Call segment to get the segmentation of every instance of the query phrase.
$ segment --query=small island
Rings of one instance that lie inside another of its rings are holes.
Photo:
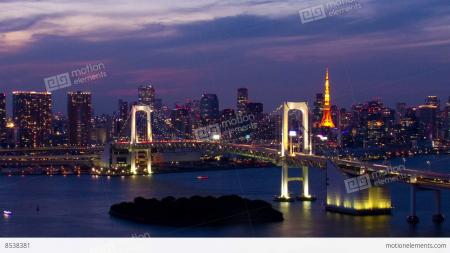
[[[270,203],[260,200],[251,200],[234,195],[226,195],[228,196],[214,197],[210,196],[206,197],[197,196],[193,196],[189,198],[181,198],[167,197],[160,200],[154,198],[148,199],[141,197],[135,198],[133,202],[124,202],[112,205],[109,212],[111,216],[142,223],[171,226],[192,226],[199,225],[212,226],[232,224],[257,224],[283,221],[283,214],[277,210],[274,209]]]

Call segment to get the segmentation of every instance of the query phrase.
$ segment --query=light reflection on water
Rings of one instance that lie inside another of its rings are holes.
[[[405,221],[409,206],[409,189],[407,185],[393,184],[389,186],[392,196],[392,202],[395,208],[392,215],[358,217],[333,213],[324,212],[325,199],[324,171],[310,169],[311,193],[317,197],[316,202],[305,202],[283,203],[272,202],[272,198],[279,193],[280,173],[279,168],[267,168],[193,173],[161,174],[148,177],[103,177],[93,178],[89,176],[48,177],[44,176],[10,177],[0,177],[0,210],[10,210],[14,213],[7,219],[0,219],[0,235],[5,236],[113,236],[130,237],[134,234],[148,233],[151,237],[163,236],[168,237],[225,236],[232,237],[246,236],[301,237],[376,236],[380,237],[397,236],[450,236],[450,227],[448,221],[438,227],[431,222],[431,216],[434,212],[433,195],[425,192],[418,194],[418,212],[421,222],[415,227],[409,226]],[[113,218],[108,215],[109,205],[123,201],[129,201],[138,196],[161,198],[170,195],[178,197],[196,195],[223,195],[226,194],[237,194],[254,199],[262,199],[270,202],[284,214],[285,222],[254,226],[251,222],[240,226],[216,227],[197,226],[186,228],[175,228],[138,224]],[[443,213],[450,216],[450,192],[443,192]],[[432,165],[441,171],[449,170],[448,164],[441,159]],[[300,192],[300,185],[294,183],[290,185],[291,192]],[[420,167],[421,163],[431,158],[417,158],[416,167]],[[208,176],[209,180],[196,180],[199,174]],[[414,163],[414,159],[409,159],[406,163]],[[292,170],[293,176],[300,170]]]

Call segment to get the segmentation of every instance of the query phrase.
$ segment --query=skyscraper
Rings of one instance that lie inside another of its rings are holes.
[[[177,106],[176,108],[172,110],[171,115],[171,121],[173,126],[177,131],[181,138],[187,138],[191,135],[192,131],[189,112],[189,108],[187,108],[183,106]]]
[[[422,131],[423,136],[429,140],[435,140],[438,136],[438,110],[439,110],[437,106],[433,104],[427,104],[425,105],[420,105],[418,108],[418,118],[420,123],[420,127]]]
[[[436,96],[427,96],[426,101],[425,99],[426,105],[430,105],[435,106],[438,108],[440,108],[440,101],[438,97]]]
[[[208,124],[213,123],[218,120],[220,115],[219,112],[219,103],[218,98],[216,94],[203,94],[203,95],[200,101],[200,109],[202,120],[204,123]]]
[[[51,93],[45,92],[31,92],[13,91],[13,113],[14,123],[18,128],[18,145],[21,147],[36,147],[49,145],[49,141],[51,132],[52,110],[52,104]]]
[[[246,113],[247,105],[249,101],[248,100],[248,89],[246,88],[239,88],[237,91],[237,111],[238,115],[242,115]]]
[[[57,113],[52,116],[52,126],[51,145],[54,146],[60,146],[67,145],[68,141],[67,123],[67,118],[60,113]]]
[[[323,112],[323,106],[324,98],[322,93],[318,93],[317,95],[316,93],[316,98],[314,102],[314,106],[312,114],[313,114],[313,120],[312,120],[314,129],[315,128],[318,128],[320,125]]]
[[[396,109],[395,122],[396,124],[400,124],[400,123],[403,119],[404,118],[406,113],[407,107],[406,103],[402,102],[396,104]]]
[[[320,125],[321,127],[325,127],[334,128],[335,126],[335,124],[333,122],[331,112],[330,93],[330,87],[329,78],[328,69],[327,67],[326,74],[325,84],[324,103],[322,120]]]
[[[5,147],[7,144],[7,132],[6,125],[7,121],[6,116],[6,97],[4,93],[0,93],[0,147]]]
[[[67,106],[68,114],[69,144],[77,146],[86,146],[91,144],[92,118],[92,97],[90,92],[75,91],[77,92],[69,92],[68,97]]]
[[[248,114],[252,114],[255,118],[260,119],[263,117],[263,105],[262,103],[250,102],[252,103],[248,103],[246,109],[247,107],[246,111]]]
[[[130,123],[129,117],[130,113],[128,102],[120,99],[118,102],[118,115],[116,121],[116,137],[120,138],[122,137],[126,137],[127,135]]]
[[[149,84],[147,85],[142,85],[138,87],[138,91],[139,103],[145,105],[149,105],[152,109],[154,108],[155,98],[155,90],[153,86]]]
[[[444,119],[444,137],[446,140],[450,142],[450,97],[449,97],[447,102],[445,106],[443,121]]]

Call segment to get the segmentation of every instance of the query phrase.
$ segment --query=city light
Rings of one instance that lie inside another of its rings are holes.
[[[121,252],[122,240],[103,242],[103,238],[125,238],[132,243],[129,253],[146,244],[145,250],[170,252],[207,252],[217,248],[225,252],[253,251],[306,252],[372,250],[380,253],[391,244],[405,242],[415,245],[423,236],[432,245],[449,241],[450,230],[444,221],[449,216],[450,172],[450,93],[447,78],[450,43],[450,10],[444,0],[421,3],[406,1],[375,1],[362,5],[359,0],[295,1],[169,1],[103,1],[95,0],[82,2],[41,0],[37,1],[0,1],[4,14],[0,26],[0,105],[0,203],[3,217],[0,221],[0,237],[5,236],[2,248],[43,248],[41,252],[65,252],[61,243],[39,243],[34,239],[49,236],[83,238],[92,236],[100,239],[86,250],[79,243],[66,244],[79,252]],[[269,245],[271,240],[261,239],[260,248],[242,247],[243,243],[219,242],[217,237],[297,237],[291,249],[283,250],[286,242]],[[179,238],[206,237],[187,248],[182,240],[168,241],[159,248],[148,244],[170,236]],[[355,237],[377,237],[378,243],[353,243]],[[334,241],[345,242],[345,247],[330,247]],[[333,237],[337,240],[316,241],[324,237]],[[304,237],[314,237],[310,244]]]

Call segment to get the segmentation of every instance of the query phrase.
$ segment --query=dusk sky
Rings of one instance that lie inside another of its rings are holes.
[[[117,100],[121,98],[131,102],[137,100],[137,85],[149,83],[154,84],[158,96],[170,106],[177,102],[182,103],[186,98],[199,99],[202,93],[218,93],[221,109],[235,106],[237,87],[248,87],[251,101],[263,102],[268,113],[283,101],[313,101],[315,94],[323,90],[325,68],[329,66],[332,91],[332,103],[344,107],[378,97],[382,98],[389,107],[400,101],[413,105],[422,104],[426,95],[438,95],[444,103],[450,95],[450,2],[446,0],[414,0],[404,1],[382,0],[360,0],[361,7],[347,13],[302,24],[298,10],[327,2],[327,1],[214,0],[108,0],[40,0],[36,1],[0,0],[0,91],[8,94],[8,110],[11,104],[11,91],[16,90],[45,91],[44,78],[81,68],[89,63],[103,63],[106,67],[107,78],[54,91],[54,111],[66,112],[66,92],[72,90],[87,90],[93,92],[95,114],[117,110]]]

